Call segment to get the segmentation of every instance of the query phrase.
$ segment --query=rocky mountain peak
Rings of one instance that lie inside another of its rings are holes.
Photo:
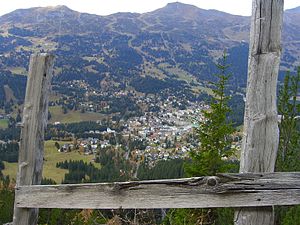
[[[186,4],[179,2],[172,2],[174,3],[169,3],[164,7],[162,8],[157,10],[157,12],[161,12],[171,14],[184,15],[195,14],[206,10],[203,10],[197,7],[192,5]]]
[[[56,5],[58,6],[51,7],[49,8],[53,8],[55,10],[59,10],[72,11],[71,9],[64,5]]]

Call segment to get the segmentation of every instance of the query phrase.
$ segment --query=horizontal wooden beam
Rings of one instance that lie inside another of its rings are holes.
[[[137,181],[112,183],[92,184],[45,185],[21,186],[16,188],[16,206],[23,208],[66,208],[79,209],[83,208],[90,209],[116,209],[120,208],[127,209],[133,208],[137,209],[156,208],[202,208],[225,207],[245,207],[260,206],[283,205],[295,205],[300,204],[300,173],[265,173],[263,174],[221,174],[215,177],[204,177],[164,180]]]

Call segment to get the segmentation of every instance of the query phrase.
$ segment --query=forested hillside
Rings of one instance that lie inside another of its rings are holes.
[[[99,16],[76,12],[64,6],[24,9],[15,11],[0,17],[0,100],[4,99],[4,85],[9,85],[17,99],[24,95],[23,88],[15,88],[25,85],[24,77],[18,75],[26,74],[30,53],[37,51],[51,51],[57,56],[54,82],[59,83],[72,80],[86,80],[91,86],[100,89],[131,86],[139,91],[147,93],[155,93],[168,88],[193,88],[201,86],[207,86],[207,82],[215,78],[211,75],[216,72],[214,64],[225,48],[226,49],[232,73],[230,84],[234,90],[238,87],[245,87],[248,52],[249,17],[236,16],[214,10],[204,10],[193,6],[180,3],[170,3],[165,7],[149,13],[140,14],[132,13],[119,13],[108,16]],[[284,48],[282,66],[283,71],[295,64],[299,60],[300,14],[298,9],[285,11],[284,38]]]

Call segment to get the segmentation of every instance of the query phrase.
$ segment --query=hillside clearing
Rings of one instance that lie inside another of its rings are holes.
[[[57,183],[61,183],[64,178],[65,174],[69,171],[64,169],[56,168],[56,163],[65,161],[65,160],[69,161],[70,160],[82,160],[87,163],[91,162],[94,157],[93,155],[85,155],[81,154],[77,151],[73,151],[68,153],[62,153],[58,152],[54,145],[55,141],[46,141],[45,144],[45,151],[43,173],[43,177],[52,179]],[[3,171],[4,176],[5,175],[9,175],[11,178],[16,179],[17,165],[17,163],[12,163],[4,162],[5,168]],[[71,143],[69,142],[63,142],[59,141],[58,144],[62,145],[66,143]],[[95,166],[97,166],[96,163]]]
[[[79,111],[70,111],[65,114],[64,115],[60,106],[53,106],[48,108],[51,114],[51,118],[49,122],[52,123],[56,122],[65,123],[74,123],[84,121],[95,121],[103,119],[103,115],[99,113],[89,112],[82,113]]]

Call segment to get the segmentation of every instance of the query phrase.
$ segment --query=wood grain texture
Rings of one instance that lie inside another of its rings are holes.
[[[19,157],[19,164],[16,186],[41,184],[44,150],[44,131],[47,125],[48,113],[48,97],[52,76],[54,57],[51,55],[42,53],[40,54],[35,54],[31,55],[29,69],[23,115],[22,124]],[[15,207],[13,225],[32,225],[37,224],[38,213],[38,209],[22,209]]]
[[[276,92],[277,82],[281,53],[281,38],[284,0],[253,0],[253,7],[251,23],[249,60],[248,75],[245,115],[244,122],[244,133],[241,156],[240,172],[273,172],[275,165],[279,140],[279,132],[277,118]],[[235,225],[269,225],[274,224],[274,216],[272,208],[246,209],[236,211]]]
[[[98,209],[139,208],[143,209],[148,208],[199,208],[260,206],[283,205],[293,205],[300,204],[300,173],[274,173],[270,174],[223,174],[216,177],[206,177],[166,180],[138,181],[117,183],[91,184],[48,185],[22,186],[16,188],[16,207],[39,208],[77,208]],[[214,180],[218,182],[210,182]]]

